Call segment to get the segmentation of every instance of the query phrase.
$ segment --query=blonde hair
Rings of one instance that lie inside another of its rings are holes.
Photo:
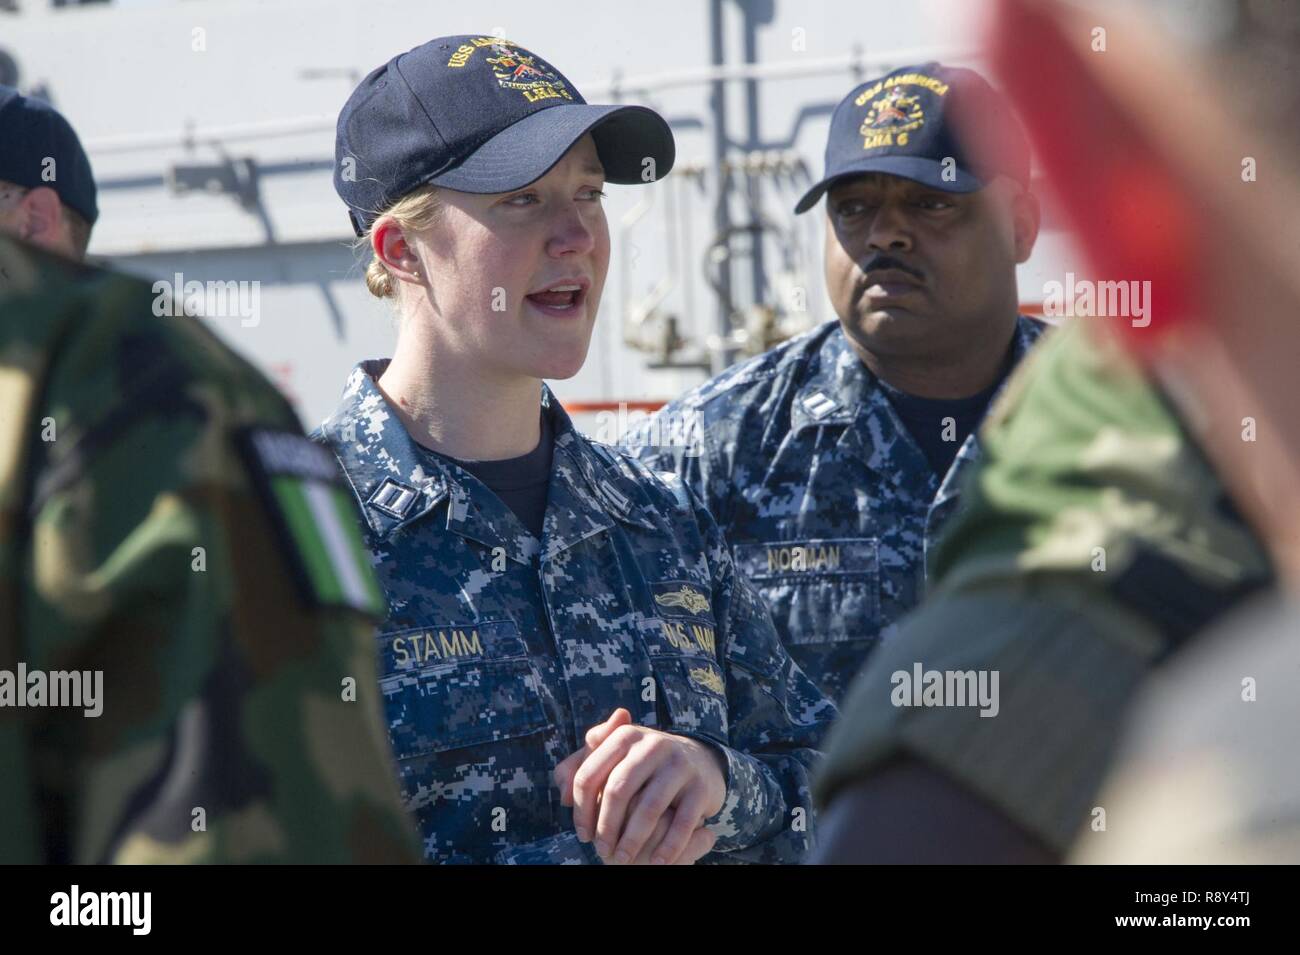
[[[403,232],[417,232],[427,229],[438,217],[440,210],[437,186],[424,185],[403,196],[380,214],[366,231],[356,242],[356,248],[371,247],[373,229],[381,218],[391,218]],[[366,287],[372,295],[381,298],[395,297],[396,282],[385,264],[374,252],[365,272]]]

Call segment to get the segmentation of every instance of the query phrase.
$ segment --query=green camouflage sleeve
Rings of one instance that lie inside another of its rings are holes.
[[[28,795],[6,789],[6,799],[30,811],[25,841],[11,824],[0,830],[0,857],[84,862],[297,862],[418,861],[414,832],[400,802],[379,705],[371,623],[381,604],[354,526],[330,487],[335,472],[323,470],[288,406],[258,374],[191,319],[154,319],[148,285],[94,271],[72,280],[45,264],[35,282],[0,299],[0,369],[11,397],[26,390],[28,412],[3,421],[5,455],[26,460],[23,510],[7,509],[4,539],[22,583],[5,597],[21,638],[5,655],[4,668],[49,674],[51,697],[56,674],[81,691],[80,705],[3,710],[3,759],[28,783]],[[10,467],[4,503],[16,501]]]
[[[1212,620],[1272,579],[1263,547],[1233,510],[1218,479],[1162,397],[1121,353],[1077,321],[1046,341],[1014,378],[981,435],[985,456],[963,490],[964,503],[931,561],[932,595],[860,675],[843,707],[843,719],[827,743],[827,760],[814,788],[820,805],[899,754],[921,759],[947,773],[1059,851],[1064,851],[1091,808],[1129,699],[1154,666]],[[949,686],[981,676],[994,691],[989,705],[975,706],[941,696],[929,703],[912,683],[929,681],[933,671]]]

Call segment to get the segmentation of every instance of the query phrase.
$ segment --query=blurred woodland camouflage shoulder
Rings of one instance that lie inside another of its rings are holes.
[[[292,409],[259,374],[192,318],[156,318],[148,283],[44,256],[0,238],[0,767],[0,861],[148,862],[411,861],[418,859],[411,826],[400,805],[376,688],[371,626],[384,609],[330,457],[304,439]]]

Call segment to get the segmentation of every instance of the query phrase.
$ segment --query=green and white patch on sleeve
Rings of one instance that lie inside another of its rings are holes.
[[[358,527],[358,519],[332,453],[298,433],[264,428],[250,428],[239,433],[238,442],[264,504],[273,516],[282,545],[304,598],[312,605],[347,607],[382,619],[386,607]]]

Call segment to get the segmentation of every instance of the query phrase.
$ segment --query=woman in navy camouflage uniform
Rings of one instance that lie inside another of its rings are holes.
[[[811,844],[809,772],[834,709],[784,652],[761,600],[734,571],[720,531],[685,486],[579,434],[541,379],[572,377],[585,359],[608,263],[609,235],[601,202],[603,182],[639,183],[667,173],[675,156],[671,132],[659,115],[640,107],[592,106],[546,61],[498,37],[439,38],[398,57],[366,77],[338,121],[336,187],[374,257],[366,274],[371,292],[394,299],[401,319],[394,358],[362,363],[352,372],[341,405],[316,436],[334,449],[353,487],[390,612],[377,641],[386,714],[407,804],[417,817],[428,860],[463,862],[592,862],[797,861]]]

